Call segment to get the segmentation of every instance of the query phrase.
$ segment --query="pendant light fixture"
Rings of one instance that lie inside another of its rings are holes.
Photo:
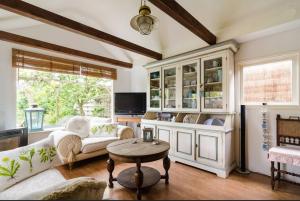
[[[143,35],[149,35],[152,31],[157,25],[158,23],[158,19],[154,16],[151,15],[151,8],[146,5],[146,1],[145,0],[141,0],[141,5],[139,11],[139,15],[134,16],[131,20],[130,23],[131,27],[135,30],[139,32]]]

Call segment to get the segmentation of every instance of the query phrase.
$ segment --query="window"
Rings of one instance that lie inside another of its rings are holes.
[[[34,103],[45,109],[46,113],[45,112],[44,126],[45,128],[61,126],[65,123],[68,118],[75,115],[106,117],[111,117],[112,85],[113,81],[108,79],[82,76],[78,75],[65,74],[49,72],[44,72],[25,69],[18,69],[17,86],[17,122],[19,126],[23,124],[24,120],[24,110]]]
[[[298,55],[294,54],[280,57],[261,60],[257,62],[249,62],[242,64],[242,88],[241,86],[242,94],[242,100],[243,104],[250,105],[259,105],[265,103],[272,105],[298,105],[299,103],[298,96],[299,92],[298,71]]]

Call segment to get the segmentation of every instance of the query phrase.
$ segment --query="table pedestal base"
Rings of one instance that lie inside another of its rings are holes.
[[[124,170],[118,175],[117,179],[118,183],[124,187],[131,189],[137,189],[137,187],[135,177],[135,173],[137,172],[137,168],[136,167],[132,167]],[[160,173],[156,169],[149,167],[143,166],[142,165],[141,170],[143,174],[143,183],[141,187],[142,189],[144,188],[148,188],[155,185],[156,184],[160,181],[161,177]]]

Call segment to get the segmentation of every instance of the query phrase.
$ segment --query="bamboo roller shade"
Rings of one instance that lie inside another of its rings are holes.
[[[117,79],[117,70],[113,68],[105,67],[97,65],[80,62],[46,55],[31,52],[17,49],[12,49],[12,63],[14,68],[21,68],[42,71],[60,73],[79,75],[89,76],[101,78],[105,78],[115,80]]]

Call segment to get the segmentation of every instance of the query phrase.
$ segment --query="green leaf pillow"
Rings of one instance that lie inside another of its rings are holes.
[[[49,137],[45,139],[30,145],[7,151],[0,152],[0,192],[17,183],[31,176],[48,169],[58,165],[62,164],[56,152],[56,148],[54,144],[53,136],[49,136]]]
[[[101,123],[97,124],[91,125],[90,133],[90,137],[117,137],[117,134],[118,128],[116,123]]]

